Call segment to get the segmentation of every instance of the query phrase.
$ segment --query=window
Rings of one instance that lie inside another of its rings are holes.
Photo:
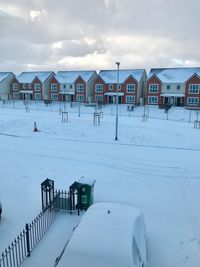
[[[28,85],[28,89],[32,89],[32,84],[30,82]]]
[[[158,93],[158,84],[149,84],[149,93]]]
[[[177,85],[177,90],[181,89],[180,88],[180,85]]]
[[[151,104],[158,104],[158,97],[156,96],[149,96],[148,99],[148,103]]]
[[[23,89],[26,89],[26,85],[27,84],[23,83]]]
[[[95,84],[95,91],[101,93],[99,92],[103,92],[103,84]]]
[[[58,100],[58,94],[54,93],[52,93],[51,96],[51,100],[56,101]]]
[[[119,84],[117,85],[118,91],[121,91],[121,84]]]
[[[40,93],[36,93],[35,92],[34,97],[36,101],[40,101],[41,99],[41,94]]]
[[[76,98],[77,102],[84,102],[84,95],[77,95]]]
[[[70,83],[70,89],[74,88],[73,87],[72,83],[71,85]]]
[[[64,89],[66,89],[66,85],[64,83],[63,88]]]
[[[97,103],[103,102],[103,95],[95,95],[95,102],[99,102]]]
[[[135,84],[127,84],[126,87],[126,91],[129,93],[134,93],[135,91]]]
[[[187,100],[187,104],[190,105],[195,105],[193,106],[198,105],[199,101],[199,98],[197,97],[188,97]]]
[[[56,83],[52,83],[51,86],[51,91],[57,91],[58,88]]]
[[[35,83],[34,86],[34,90],[36,91],[40,91],[40,83]]]
[[[77,84],[76,86],[77,92],[84,92],[84,84]]]
[[[128,104],[132,103],[131,104],[135,103],[135,96],[129,95],[131,96],[127,95],[126,98],[126,103]]]
[[[109,90],[113,90],[113,84],[109,84]]]
[[[199,93],[200,85],[200,84],[190,84],[189,87],[189,93],[192,94],[198,94]]]
[[[166,89],[167,87],[167,90],[170,90],[170,85],[167,85]]]
[[[13,93],[13,99],[19,99],[19,93]]]
[[[12,87],[13,89],[13,91],[17,91],[18,89],[18,83],[13,83]]]

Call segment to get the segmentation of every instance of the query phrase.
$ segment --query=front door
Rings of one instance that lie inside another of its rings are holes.
[[[164,97],[164,104],[168,104],[169,102],[169,97]]]
[[[181,106],[181,97],[177,97],[176,100],[176,104],[177,106]]]
[[[122,104],[122,96],[118,96],[118,103],[121,104]]]

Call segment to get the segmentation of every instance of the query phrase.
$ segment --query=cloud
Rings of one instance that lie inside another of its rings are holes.
[[[73,0],[47,0],[1,0],[0,7],[0,71],[11,70],[42,69],[77,68],[87,69],[91,68],[102,69],[115,67],[114,62],[120,60],[122,67],[141,68],[159,67],[200,65],[200,52],[199,48],[200,38],[199,18],[200,0],[161,0],[154,0],[150,1],[144,0]]]

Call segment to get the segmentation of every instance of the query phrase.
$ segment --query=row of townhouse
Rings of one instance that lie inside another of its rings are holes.
[[[137,104],[157,105],[161,107],[167,104],[171,104],[175,106],[179,106],[200,108],[200,68],[163,68],[161,69],[151,69],[147,77],[145,69],[133,69],[119,70],[119,78],[117,83],[118,74],[117,70],[102,70],[97,74],[95,70],[83,71],[60,71],[56,73],[49,71],[27,72],[23,72],[16,77],[12,72],[0,72],[0,99],[17,99],[44,100],[92,103],[92,102],[101,103],[115,103],[118,90],[118,102],[124,104]]]

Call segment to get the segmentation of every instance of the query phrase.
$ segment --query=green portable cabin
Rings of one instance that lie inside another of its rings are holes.
[[[76,192],[77,194],[77,207],[82,210],[87,210],[89,206],[90,206],[93,204],[94,192],[94,187],[96,180],[94,179],[83,177],[81,177],[78,182],[76,180],[70,187],[70,191],[71,193]]]

